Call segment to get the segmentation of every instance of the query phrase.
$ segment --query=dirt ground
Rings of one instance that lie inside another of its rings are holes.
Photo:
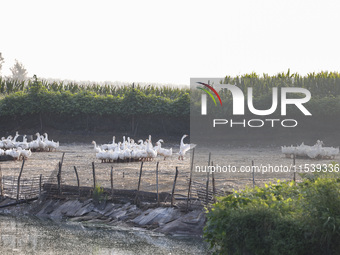
[[[41,173],[44,177],[56,177],[58,163],[61,159],[63,151],[65,154],[62,170],[62,179],[64,184],[73,185],[77,184],[74,169],[74,165],[77,168],[81,186],[93,186],[93,179],[92,162],[95,162],[96,181],[100,186],[109,188],[111,185],[110,178],[111,166],[113,169],[113,184],[115,189],[137,189],[141,162],[125,163],[102,163],[96,159],[93,145],[89,144],[74,143],[72,144],[62,144],[56,152],[35,152],[25,163],[22,178],[38,177]],[[281,148],[276,146],[263,147],[233,147],[209,150],[205,148],[195,147],[193,180],[198,182],[205,186],[207,177],[206,168],[210,151],[212,163],[221,167],[224,171],[214,173],[215,181],[217,189],[230,191],[234,189],[238,190],[243,188],[247,185],[252,186],[253,171],[241,172],[241,168],[250,167],[253,160],[255,166],[270,167],[278,169],[285,167],[292,171],[286,172],[269,172],[256,172],[254,175],[256,185],[263,185],[264,182],[274,181],[274,179],[292,179],[294,174],[292,168],[293,160],[284,156],[281,152]],[[141,190],[155,192],[156,190],[156,162],[159,161],[159,192],[171,192],[177,166],[179,172],[177,180],[176,189],[177,194],[187,195],[188,185],[188,179],[190,175],[190,152],[184,160],[185,161],[178,160],[176,153],[179,151],[179,145],[175,144],[165,144],[165,148],[172,147],[174,152],[173,156],[164,161],[160,156],[155,161],[149,162],[144,162],[141,184]],[[0,163],[3,176],[18,176],[23,161],[8,161]],[[324,160],[296,159],[296,163],[299,173],[300,167],[305,168],[305,164],[310,167],[314,164],[327,164],[333,161],[340,162],[339,154],[334,160]],[[209,185],[211,186],[211,175]],[[296,174],[298,180],[300,177]],[[214,170],[218,171],[218,167]]]

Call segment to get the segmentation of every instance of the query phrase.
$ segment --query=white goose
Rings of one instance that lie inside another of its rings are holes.
[[[16,145],[17,148],[21,147],[23,149],[29,149],[29,143],[28,145],[26,135],[23,136],[23,140],[22,142],[18,142]]]
[[[118,160],[118,156],[119,156],[117,151],[110,150],[109,156],[110,160],[114,161]]]
[[[0,148],[4,148],[5,144],[5,137],[2,137],[0,141]]]
[[[8,149],[10,150],[6,150],[5,153],[5,154],[14,158],[14,160],[18,160],[19,158],[21,153],[17,150],[13,149]]]
[[[147,142],[146,146],[147,158],[151,160],[152,160],[157,157],[157,151],[153,149],[153,147],[150,140],[147,139],[146,142]],[[151,138],[151,136],[148,137]]]
[[[183,142],[184,138],[185,138],[189,135],[183,135],[182,139],[181,137],[180,150],[178,154],[179,154],[178,160],[179,159],[184,160],[184,157],[187,151],[194,148],[197,145],[195,144],[186,144]]]
[[[162,147],[161,143],[164,141],[161,139],[155,144],[158,145],[153,148],[157,151],[158,155],[160,155],[164,157],[164,161],[167,157],[171,157],[172,155],[172,148],[168,149],[162,148],[161,145]]]
[[[101,148],[97,146],[95,141],[92,141],[93,146],[94,144],[94,149],[96,153],[98,153],[102,151],[102,149]]]
[[[48,140],[48,134],[46,133],[44,133],[44,143],[46,144],[46,148],[50,151],[56,150],[59,146],[59,140],[58,142],[54,142],[52,139],[52,141]]]
[[[21,158],[26,159],[28,159],[32,154],[30,149],[28,150],[23,149],[20,147],[19,146],[17,150],[20,154],[19,159]]]
[[[34,134],[37,136],[37,139],[30,142],[29,144],[29,148],[33,150],[36,150],[40,148],[39,146],[40,134],[38,133]]]
[[[8,136],[7,139],[4,140],[4,148],[6,149],[10,149],[15,148],[15,144],[12,139],[14,138],[12,136]]]

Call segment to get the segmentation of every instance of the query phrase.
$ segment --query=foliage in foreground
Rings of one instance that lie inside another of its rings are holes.
[[[299,254],[340,254],[340,180],[339,176],[318,175],[314,178],[304,179],[302,183],[286,182],[269,183],[265,187],[252,189],[248,188],[241,192],[236,192],[219,200],[207,214],[207,221],[204,231],[205,238],[210,244],[216,254]]]
[[[104,200],[106,200],[106,196],[104,196],[104,188],[102,187],[98,184],[97,183],[93,191],[93,199],[95,203],[100,203]]]

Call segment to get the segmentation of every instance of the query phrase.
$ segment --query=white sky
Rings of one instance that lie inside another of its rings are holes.
[[[9,69],[17,59],[24,64],[30,77],[35,73],[39,77],[78,80],[138,82],[186,84],[190,84],[190,77],[222,77],[226,75],[238,75],[252,72],[274,74],[290,69],[303,75],[315,71],[340,71],[340,38],[339,34],[340,16],[340,1],[323,0],[319,1],[304,0],[284,1],[258,1],[254,0],[242,1],[158,1],[74,1],[0,0],[0,51],[5,59],[2,75],[11,75]]]

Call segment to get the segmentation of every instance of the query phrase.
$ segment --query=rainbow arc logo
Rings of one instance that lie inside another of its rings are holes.
[[[197,82],[197,83],[202,85],[206,87],[212,91],[217,97],[218,98],[221,105],[222,107],[222,102],[220,97],[216,90],[211,86],[207,84],[201,82]],[[199,89],[207,93],[213,100],[216,106],[217,106],[217,103],[214,97],[210,91],[204,88],[198,87],[196,88]]]

